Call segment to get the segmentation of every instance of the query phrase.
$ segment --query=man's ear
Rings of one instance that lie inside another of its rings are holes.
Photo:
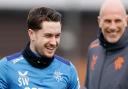
[[[30,40],[34,40],[34,31],[32,29],[28,29],[28,35],[30,39]]]
[[[126,17],[127,21],[126,19],[127,23],[127,27],[128,25],[128,14]]]
[[[101,17],[99,15],[97,18],[97,23],[98,21],[99,28],[101,28]]]

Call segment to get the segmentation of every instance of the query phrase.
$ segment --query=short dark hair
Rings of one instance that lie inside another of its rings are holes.
[[[34,8],[30,10],[28,16],[27,21],[27,25],[28,29],[36,30],[40,30],[42,27],[41,28],[41,23],[44,21],[51,21],[60,22],[61,24],[61,14],[58,12],[56,10],[44,7],[40,7],[38,8]]]

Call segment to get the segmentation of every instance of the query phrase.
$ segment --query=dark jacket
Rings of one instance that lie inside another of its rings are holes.
[[[88,89],[128,89],[128,29],[126,29],[122,37],[121,38],[117,43],[111,44],[106,41],[105,40],[101,32],[98,38],[98,39],[91,43],[91,44],[88,51],[88,57],[87,70],[87,74],[86,78],[85,85],[87,88]]]

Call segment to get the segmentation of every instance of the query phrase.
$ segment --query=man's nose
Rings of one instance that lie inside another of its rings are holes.
[[[50,44],[55,45],[56,45],[57,41],[58,40],[54,37],[52,37],[50,41]]]
[[[116,24],[113,20],[110,26],[110,29],[115,30],[116,28]]]

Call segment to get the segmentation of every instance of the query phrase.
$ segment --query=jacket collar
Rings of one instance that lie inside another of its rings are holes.
[[[24,57],[27,61],[28,63],[34,67],[39,68],[45,68],[49,66],[52,62],[54,58],[54,56],[51,58],[49,58],[45,56],[39,56],[32,52],[29,46],[30,46],[30,43],[28,43],[26,47],[23,51],[22,53]]]

